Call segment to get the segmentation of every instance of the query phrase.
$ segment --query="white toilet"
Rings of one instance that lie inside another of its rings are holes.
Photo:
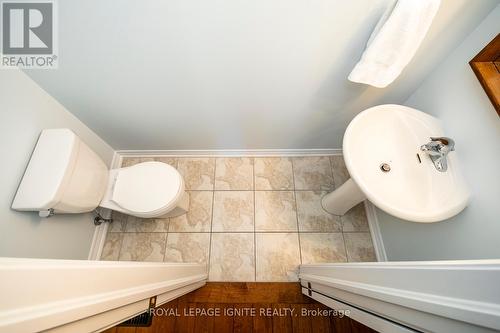
[[[177,216],[186,213],[189,203],[189,197],[184,188],[184,182],[182,177],[176,169],[169,165],[161,162],[143,162],[130,167],[110,170],[108,185],[103,198],[99,206],[124,213],[125,214],[144,218],[167,217]]]
[[[41,133],[12,205],[13,209],[23,211],[39,211],[40,216],[47,216],[60,213],[80,213],[92,211],[99,206],[126,214],[143,218],[171,217],[181,215],[187,212],[189,204],[189,197],[185,190],[183,178],[176,169],[167,164],[159,162],[143,162],[130,167],[109,170],[101,159],[69,129],[47,129]]]

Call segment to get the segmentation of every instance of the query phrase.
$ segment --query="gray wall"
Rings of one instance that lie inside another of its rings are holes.
[[[90,214],[66,215],[55,216],[48,219],[39,218],[35,212],[18,212],[11,210],[10,206],[39,134],[43,128],[70,128],[101,156],[109,166],[114,152],[112,148],[44,91],[25,74],[18,70],[0,70],[0,152],[2,159],[0,178],[0,257],[25,257],[48,258],[87,259],[93,234],[95,228]]]
[[[379,211],[378,216],[386,250],[390,260],[476,259],[487,258],[500,258],[500,179],[499,175],[500,165],[499,145],[500,141],[500,120],[467,62],[500,32],[500,4],[458,48],[453,51],[410,97],[404,104],[429,113],[442,120],[447,135],[456,140],[456,152],[472,193],[470,204],[462,213],[446,221],[432,224],[425,224],[405,222]]]
[[[151,0],[65,0],[59,2],[59,28],[60,66],[58,70],[27,72],[37,83],[116,149],[177,149],[340,148],[344,130],[351,119],[365,108],[382,103],[403,103],[432,69],[486,16],[499,0],[443,0],[429,33],[415,58],[399,79],[386,89],[379,89],[347,81],[347,75],[360,57],[372,30],[387,5],[394,0],[250,0],[171,0],[167,1]]]

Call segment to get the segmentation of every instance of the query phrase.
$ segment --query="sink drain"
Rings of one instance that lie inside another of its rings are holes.
[[[383,172],[389,172],[391,169],[390,165],[386,163],[382,163],[380,166],[380,170]]]

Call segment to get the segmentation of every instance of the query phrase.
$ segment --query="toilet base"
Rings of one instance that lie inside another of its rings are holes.
[[[184,191],[181,198],[177,204],[177,206],[168,212],[163,215],[151,217],[142,217],[143,218],[163,218],[174,217],[179,216],[185,214],[189,209],[189,205],[190,199],[188,193]],[[106,208],[111,210],[120,212],[124,214],[139,217],[141,217],[133,214],[130,212],[125,211],[120,207],[114,203],[110,200],[104,200],[100,203],[99,207]]]
[[[180,200],[175,208],[167,213],[159,217],[159,218],[163,218],[176,217],[187,213],[189,209],[189,205],[190,199],[188,192],[184,192],[181,199]]]

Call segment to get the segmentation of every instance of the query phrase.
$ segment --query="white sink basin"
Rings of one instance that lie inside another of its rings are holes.
[[[435,222],[444,220],[457,214],[465,208],[469,195],[456,158],[456,152],[451,152],[447,155],[448,165],[447,171],[441,172],[437,170],[427,153],[420,150],[421,145],[428,143],[431,137],[445,136],[438,119],[414,109],[398,105],[380,105],[363,111],[352,120],[344,135],[343,152],[346,165],[353,183],[345,186],[351,188],[348,192],[356,191],[356,185],[365,197],[381,209],[392,215],[406,220],[418,222]],[[384,162],[390,167],[390,171],[385,172],[380,168]],[[456,148],[460,152],[460,145]]]

